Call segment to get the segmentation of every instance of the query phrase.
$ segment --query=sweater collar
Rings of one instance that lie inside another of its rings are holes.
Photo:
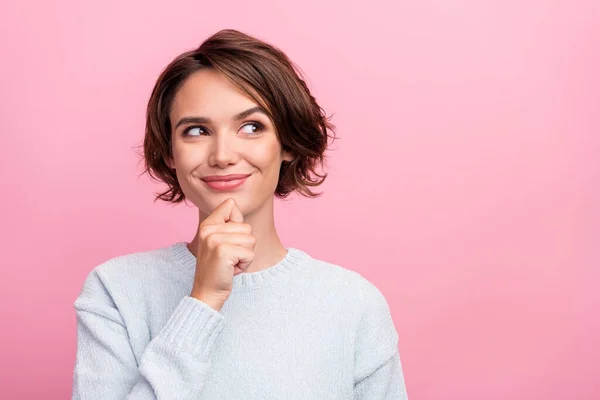
[[[292,247],[288,247],[286,256],[280,261],[274,265],[257,272],[241,273],[233,277],[232,288],[232,292],[253,290],[253,289],[272,284],[279,280],[290,276],[304,268],[310,256],[303,251]],[[170,257],[182,268],[186,271],[194,273],[196,266],[196,258],[188,248],[186,241],[179,241],[167,248]]]

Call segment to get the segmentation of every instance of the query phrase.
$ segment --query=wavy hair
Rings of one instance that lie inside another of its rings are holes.
[[[266,109],[276,129],[278,139],[283,149],[295,156],[291,162],[283,161],[280,169],[278,182],[274,195],[285,199],[293,190],[306,197],[319,197],[322,193],[314,193],[310,188],[321,185],[327,177],[326,171],[319,175],[316,168],[325,164],[329,138],[336,139],[335,127],[310,92],[304,80],[301,70],[277,47],[234,29],[224,29],[207,38],[198,48],[180,54],[162,71],[155,84],[147,105],[145,133],[143,145],[143,158],[145,169],[142,174],[147,173],[156,181],[163,182],[169,187],[166,191],[156,194],[155,201],[159,199],[171,203],[178,203],[185,200],[185,196],[179,184],[174,170],[166,163],[172,156],[170,111],[175,95],[186,79],[196,71],[206,68],[213,68],[221,72],[238,88]]]

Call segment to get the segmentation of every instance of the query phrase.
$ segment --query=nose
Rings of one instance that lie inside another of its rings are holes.
[[[212,136],[213,139],[210,148],[208,162],[211,166],[217,166],[221,168],[225,168],[230,164],[236,164],[238,155],[234,147],[235,143],[235,133],[231,134],[223,132]]]

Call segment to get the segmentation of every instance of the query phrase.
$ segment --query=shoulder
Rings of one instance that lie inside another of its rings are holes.
[[[352,313],[354,317],[353,330],[355,361],[354,380],[359,381],[387,362],[397,352],[399,336],[391,314],[389,305],[383,293],[375,284],[360,273],[329,262],[317,261],[314,265],[315,269],[319,269],[319,273],[315,275],[326,281],[326,277],[336,277],[330,282],[334,282],[339,279],[346,294],[344,313],[350,306],[354,309]],[[341,288],[339,287],[329,289],[333,290]]]
[[[383,293],[374,283],[358,272],[334,263],[315,259],[311,257],[310,267],[311,273],[311,285],[315,285],[317,291],[326,293],[326,304],[340,303],[340,312],[346,313],[348,309],[352,309],[356,365],[356,378],[359,379],[389,359],[397,349],[398,343],[398,333],[392,318],[389,305]],[[341,300],[333,299],[338,296]]]
[[[346,292],[351,296],[361,315],[370,314],[376,314],[385,316],[390,314],[389,306],[385,297],[379,288],[371,281],[359,272],[345,267],[335,263],[314,258],[309,255],[310,262],[308,264],[311,277],[311,284],[333,290],[340,290]]]
[[[160,248],[120,255],[113,257],[98,265],[94,269],[99,275],[106,278],[145,275],[151,275],[154,270],[161,269],[167,264],[172,263],[168,258],[168,251],[169,247]]]
[[[344,286],[348,286],[358,291],[365,300],[369,298],[378,297],[383,295],[373,283],[360,273],[336,263],[320,259],[307,255],[309,270],[313,278],[318,281],[340,284]]]
[[[175,266],[168,260],[168,247],[154,249],[115,256],[96,266],[87,274],[75,304],[75,306],[82,305],[90,301],[100,301],[106,303],[112,303],[116,295],[127,293],[141,293],[144,288],[152,287],[158,281],[164,281],[164,279],[173,279]]]

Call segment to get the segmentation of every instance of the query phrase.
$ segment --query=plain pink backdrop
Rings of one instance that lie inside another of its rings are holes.
[[[295,197],[276,204],[277,227],[285,244],[359,272],[376,284],[387,298],[399,333],[401,355],[410,399],[596,399],[600,398],[599,190],[600,112],[600,6],[598,1],[474,0],[305,1],[301,2],[97,1],[4,1],[0,6],[0,88],[1,267],[0,396],[9,399],[68,399],[76,349],[74,301],[89,270],[113,256],[192,239],[197,218],[193,208],[153,203],[152,193],[162,188],[142,175],[135,151],[143,136],[145,105],[159,71],[175,56],[194,47],[220,28],[238,28],[281,47],[305,72],[310,88],[337,125],[340,138],[330,153],[329,173],[321,199],[311,200]]]

